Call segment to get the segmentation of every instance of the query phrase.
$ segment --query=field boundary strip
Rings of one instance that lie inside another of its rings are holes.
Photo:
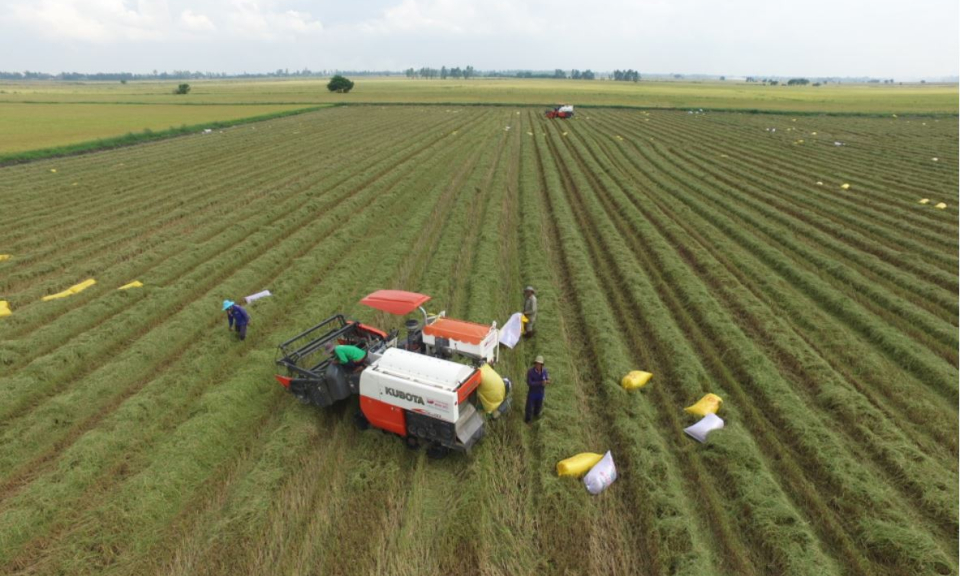
[[[54,158],[73,156],[114,149],[196,133],[206,129],[219,129],[307,113],[341,106],[337,104],[319,104],[305,107],[301,109],[283,111],[267,114],[230,120],[215,121],[154,131],[130,132],[124,135],[65,145],[0,155],[0,168],[9,165],[21,164]]]
[[[960,117],[960,113],[947,111],[937,112],[919,112],[892,110],[883,112],[860,112],[771,109],[686,106],[651,106],[620,104],[575,104],[578,109],[606,109],[644,111],[661,111],[685,112],[695,109],[715,113],[734,113],[754,115],[768,115],[783,116],[787,115],[874,118],[887,118],[896,113],[901,118],[919,118]],[[526,102],[479,102],[475,103],[450,101],[414,101],[408,102],[396,101],[337,103],[343,106],[438,106],[465,107],[507,107],[536,108],[557,106],[557,102],[530,103]]]

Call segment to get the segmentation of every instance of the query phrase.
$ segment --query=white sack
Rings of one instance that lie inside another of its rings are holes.
[[[590,470],[584,478],[584,483],[588,492],[594,495],[597,495],[611,485],[617,478],[617,470],[611,452],[607,451],[604,457],[595,465]]]
[[[512,315],[500,330],[500,343],[512,349],[516,346],[520,339],[522,334],[522,313],[519,312]]]
[[[708,434],[713,431],[724,428],[724,421],[715,414],[708,414],[695,424],[689,427],[684,429],[685,433],[702,443],[706,440]]]
[[[269,290],[265,290],[246,297],[245,300],[248,304],[262,298],[272,296],[271,292]]]

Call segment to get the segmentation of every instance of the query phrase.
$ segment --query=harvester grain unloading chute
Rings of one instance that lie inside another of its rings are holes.
[[[427,295],[396,290],[380,290],[362,299],[361,303],[390,314],[405,315],[420,309],[424,321],[412,319],[406,321],[407,336],[401,340],[396,331],[388,333],[337,314],[280,345],[277,364],[287,369],[287,376],[277,375],[276,379],[302,402],[327,407],[356,395],[359,399],[358,425],[365,427],[369,425],[397,434],[412,448],[426,442],[436,454],[452,450],[467,451],[483,436],[487,413],[494,418],[509,410],[509,380],[505,379],[505,398],[493,407],[488,391],[484,402],[480,402],[479,394],[485,373],[480,369],[498,359],[499,333],[495,322],[487,325],[447,318],[444,312],[430,316],[422,306],[431,299]],[[363,366],[349,370],[332,360],[331,347],[345,344],[355,346],[368,352]],[[464,358],[469,364],[454,362],[453,358]]]

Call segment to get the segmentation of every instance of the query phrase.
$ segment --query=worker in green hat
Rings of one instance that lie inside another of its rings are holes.
[[[229,330],[233,331],[235,327],[239,340],[244,341],[246,336],[247,326],[250,321],[250,316],[241,306],[230,300],[224,300],[223,305],[223,311],[227,312],[228,326]]]

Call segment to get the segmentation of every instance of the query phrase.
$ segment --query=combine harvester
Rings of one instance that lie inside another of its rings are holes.
[[[279,345],[277,364],[287,369],[287,376],[277,375],[276,379],[302,402],[325,408],[356,395],[360,397],[356,421],[361,430],[371,426],[400,436],[412,450],[425,443],[429,456],[440,457],[452,451],[469,451],[484,434],[486,414],[495,419],[510,408],[510,381],[499,377],[490,367],[498,359],[499,333],[495,323],[485,325],[447,318],[444,312],[429,316],[422,306],[431,296],[396,290],[379,290],[359,301],[375,309],[397,315],[406,315],[419,309],[424,320],[408,319],[405,324],[407,335],[400,341],[397,330],[391,333],[336,315]],[[352,371],[333,361],[331,348],[342,343],[357,346],[367,352],[366,363]],[[455,356],[465,360],[470,364],[451,361]]]
[[[559,118],[564,119],[572,118],[574,115],[574,107],[571,105],[559,105],[545,112],[546,118],[551,119]]]

